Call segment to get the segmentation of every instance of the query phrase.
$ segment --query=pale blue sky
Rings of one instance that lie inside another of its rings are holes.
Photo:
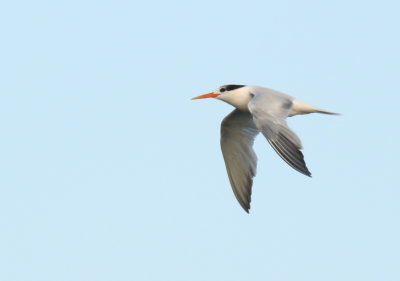
[[[400,242],[399,127],[398,123],[400,50],[398,4],[394,1],[193,1],[4,1],[0,6],[0,127],[2,132],[0,166],[0,281],[113,281],[118,280],[167,281],[293,281],[353,281],[400,280]],[[220,122],[233,108],[216,100],[190,101],[191,97],[215,90],[220,84],[245,84],[265,86],[288,93],[314,105],[344,114],[340,116],[311,115],[289,118],[289,124],[303,140],[305,158],[314,178],[304,177],[285,164],[262,137],[257,138],[255,149],[259,157],[258,175],[255,180],[251,213],[246,214],[236,201],[230,187],[219,146]]]

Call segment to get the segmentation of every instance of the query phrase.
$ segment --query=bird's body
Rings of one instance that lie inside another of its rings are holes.
[[[246,212],[250,210],[251,193],[253,178],[256,174],[257,158],[252,147],[256,136],[260,131],[283,160],[296,170],[308,176],[312,176],[304,161],[301,141],[293,131],[286,125],[286,118],[291,116],[316,112],[327,114],[336,114],[307,104],[286,94],[266,88],[256,86],[234,85],[226,85],[220,87],[214,92],[193,98],[198,99],[211,97],[222,100],[237,108],[222,120],[221,129],[221,147],[231,185],[237,199]]]

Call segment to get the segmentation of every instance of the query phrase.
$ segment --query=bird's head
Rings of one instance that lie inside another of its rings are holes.
[[[248,86],[242,85],[234,85],[225,85],[218,88],[213,92],[205,94],[192,98],[192,100],[196,99],[213,98],[219,99],[224,101],[230,104],[235,107],[243,110],[247,110],[247,105],[251,97],[250,90],[249,92]]]

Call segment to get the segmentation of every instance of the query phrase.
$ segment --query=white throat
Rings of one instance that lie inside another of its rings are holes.
[[[248,86],[246,86],[235,90],[221,93],[217,98],[230,104],[240,110],[246,111],[250,111],[248,109],[248,104],[251,99],[252,99],[252,95],[250,94],[250,90]]]

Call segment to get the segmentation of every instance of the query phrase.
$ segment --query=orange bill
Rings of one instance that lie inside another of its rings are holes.
[[[192,100],[197,99],[210,98],[214,98],[218,96],[220,94],[216,94],[212,92],[212,93],[205,94],[192,98]]]

